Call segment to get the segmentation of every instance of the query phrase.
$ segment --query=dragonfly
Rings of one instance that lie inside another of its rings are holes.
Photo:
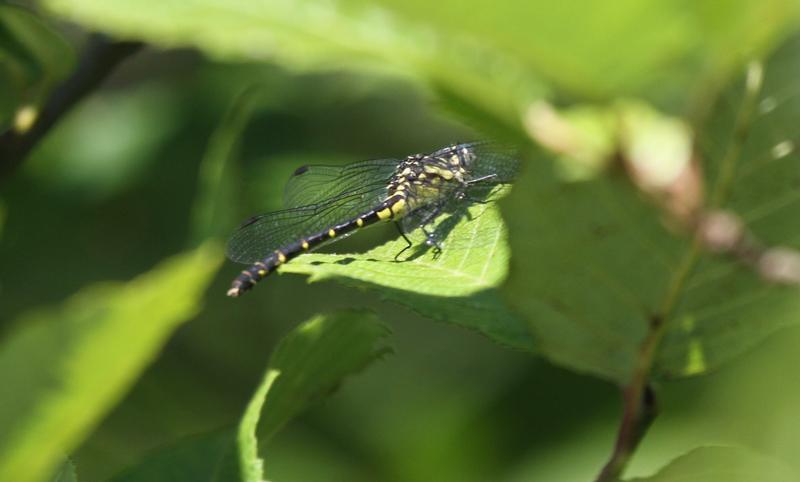
[[[360,230],[381,222],[394,222],[407,245],[395,258],[413,245],[406,235],[419,228],[425,234],[425,245],[433,248],[435,254],[441,252],[443,233],[436,231],[435,220],[442,214],[475,202],[487,202],[481,194],[498,185],[511,183],[518,172],[519,162],[513,149],[486,141],[450,145],[432,152],[409,155],[403,159],[379,159],[362,161],[340,166],[306,165],[296,169],[285,186],[284,209],[251,217],[236,230],[227,243],[227,257],[233,261],[249,265],[232,282],[227,295],[236,298],[251,289],[280,266],[303,254],[344,238]]]

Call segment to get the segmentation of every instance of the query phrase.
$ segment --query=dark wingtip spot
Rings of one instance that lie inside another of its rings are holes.
[[[308,171],[309,167],[308,165],[304,165],[299,167],[293,172],[293,176],[297,176],[302,174]]]

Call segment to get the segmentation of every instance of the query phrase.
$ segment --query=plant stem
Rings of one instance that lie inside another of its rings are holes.
[[[657,405],[655,395],[649,383],[651,373],[659,345],[685,285],[701,254],[702,243],[698,235],[694,234],[690,244],[673,275],[657,314],[651,318],[648,332],[640,347],[636,365],[630,381],[623,389],[623,411],[613,452],[598,476],[595,482],[618,482],[630,458],[657,415]],[[720,171],[707,205],[716,210],[723,204],[731,188],[734,178],[736,165],[746,142],[763,82],[763,65],[755,60],[748,67],[744,98],[735,122],[731,144],[720,164]]]
[[[641,346],[637,365],[630,382],[623,390],[624,409],[613,451],[611,456],[596,479],[597,482],[617,482],[633,453],[657,414],[657,406],[655,394],[652,388],[648,383],[649,376],[658,345],[664,333],[665,324],[661,318],[654,318],[647,336]]]
[[[114,42],[100,34],[92,34],[88,40],[75,71],[62,83],[56,87],[29,128],[22,130],[11,128],[0,135],[0,180],[8,177],[17,169],[35,146],[57,122],[65,114],[78,102],[100,85],[119,63],[139,50],[143,44],[139,42]]]

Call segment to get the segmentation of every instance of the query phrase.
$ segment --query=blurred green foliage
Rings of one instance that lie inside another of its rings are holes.
[[[43,100],[48,91],[59,81],[68,75],[74,64],[74,58],[71,46],[46,22],[33,12],[23,7],[2,3],[0,7],[0,41],[3,45],[0,49],[0,90],[4,94],[0,99],[0,127],[4,130],[10,127],[18,110],[26,106],[35,110]]]
[[[63,456],[63,449],[80,441],[96,422],[98,415],[109,409],[178,324],[199,312],[199,300],[220,259],[219,247],[205,246],[195,252],[167,261],[163,265],[123,286],[90,286],[75,295],[59,310],[29,313],[13,323],[19,327],[9,335],[0,349],[0,384],[13,388],[14,397],[4,402],[0,420],[4,435],[0,449],[0,476],[14,480],[38,480],[53,470],[53,463]]]
[[[795,0],[483,2],[226,0],[154,1],[43,0],[36,8],[0,5],[0,127],[36,120],[37,108],[60,80],[72,73],[87,30],[146,42],[154,47],[128,61],[93,95],[62,119],[15,175],[0,182],[0,478],[19,481],[76,480],[93,480],[454,481],[593,480],[608,457],[619,420],[615,387],[585,374],[624,385],[643,368],[642,341],[663,321],[648,370],[662,411],[624,474],[630,480],[797,480],[799,377],[786,368],[798,362],[798,286],[765,280],[793,274],[752,263],[753,253],[710,253],[682,223],[681,210],[698,203],[733,214],[745,224],[750,248],[800,249],[796,209],[800,182],[797,78],[800,73],[799,6]],[[456,224],[440,259],[425,251],[404,264],[390,262],[402,245],[391,226],[373,229],[335,245],[334,250],[300,257],[239,301],[224,298],[225,287],[238,268],[223,262],[219,242],[248,214],[280,208],[284,181],[298,164],[344,162],[428,151],[454,141],[486,136],[518,142],[526,161],[523,175],[500,204],[474,205],[471,217]],[[645,178],[675,171],[683,148],[701,192],[676,205]]]

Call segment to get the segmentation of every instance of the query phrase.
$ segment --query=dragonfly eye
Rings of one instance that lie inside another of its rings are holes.
[[[476,158],[475,154],[470,148],[466,147],[462,147],[459,152],[461,159],[462,165],[467,168],[471,167]]]

